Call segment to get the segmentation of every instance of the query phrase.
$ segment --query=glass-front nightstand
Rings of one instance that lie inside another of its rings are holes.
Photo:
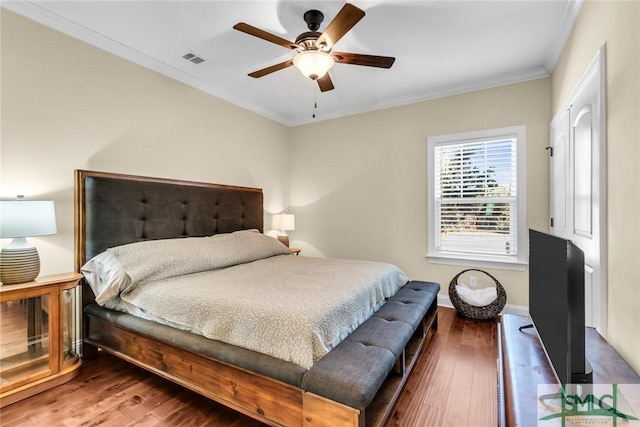
[[[42,277],[32,282],[0,286],[0,335],[2,339],[0,343],[0,408],[70,380],[78,374],[81,362],[80,358],[79,315],[78,309],[79,291],[78,284],[83,275],[74,273]]]

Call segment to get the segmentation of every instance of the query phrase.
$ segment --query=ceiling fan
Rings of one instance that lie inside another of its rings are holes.
[[[304,13],[303,18],[307,24],[309,31],[302,33],[292,42],[243,22],[234,25],[234,29],[298,52],[294,58],[256,71],[248,74],[250,77],[259,78],[294,65],[305,77],[317,81],[319,87],[322,92],[334,89],[333,83],[328,73],[335,63],[339,63],[384,68],[390,68],[396,59],[392,57],[358,54],[332,51],[335,44],[354,26],[365,16],[366,12],[347,2],[322,33],[318,32],[320,25],[324,19],[323,13],[317,10],[310,10]]]

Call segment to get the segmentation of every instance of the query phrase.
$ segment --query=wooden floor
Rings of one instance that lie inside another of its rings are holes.
[[[264,425],[185,389],[107,354],[101,354],[97,357],[84,361],[81,374],[70,382],[0,410],[0,423],[3,427],[16,426],[92,426],[96,425],[121,426],[181,426],[260,427]],[[440,308],[439,328],[432,338],[427,350],[420,358],[386,427],[432,427],[447,426],[492,427],[496,425],[496,324],[491,321],[477,321],[461,318],[452,309]]]

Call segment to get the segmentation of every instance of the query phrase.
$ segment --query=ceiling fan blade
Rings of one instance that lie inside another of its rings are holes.
[[[322,93],[323,92],[324,92],[335,89],[331,79],[328,72],[324,76],[318,79],[317,80],[318,85]]]
[[[248,74],[250,77],[259,78],[272,73],[286,68],[293,65],[293,60],[287,60],[287,61],[264,68]]]
[[[375,67],[384,68],[390,68],[393,64],[396,58],[392,57],[359,54],[340,52],[332,52],[331,54],[337,63]]]
[[[297,49],[298,45],[283,38],[260,29],[251,25],[241,22],[233,26],[234,29],[270,42],[279,45],[288,49]]]
[[[365,12],[350,3],[346,3],[336,16],[331,22],[316,42],[316,46],[320,48],[326,47],[329,48],[333,47],[337,41],[343,37],[349,30],[365,16]]]

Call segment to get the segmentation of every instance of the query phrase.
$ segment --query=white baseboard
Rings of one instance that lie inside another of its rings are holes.
[[[528,307],[526,306],[514,305],[510,304],[506,304],[504,308],[500,314],[512,314],[527,317],[529,316]],[[448,295],[442,295],[438,294],[437,298],[438,306],[446,307],[450,308],[454,308],[452,304]]]

